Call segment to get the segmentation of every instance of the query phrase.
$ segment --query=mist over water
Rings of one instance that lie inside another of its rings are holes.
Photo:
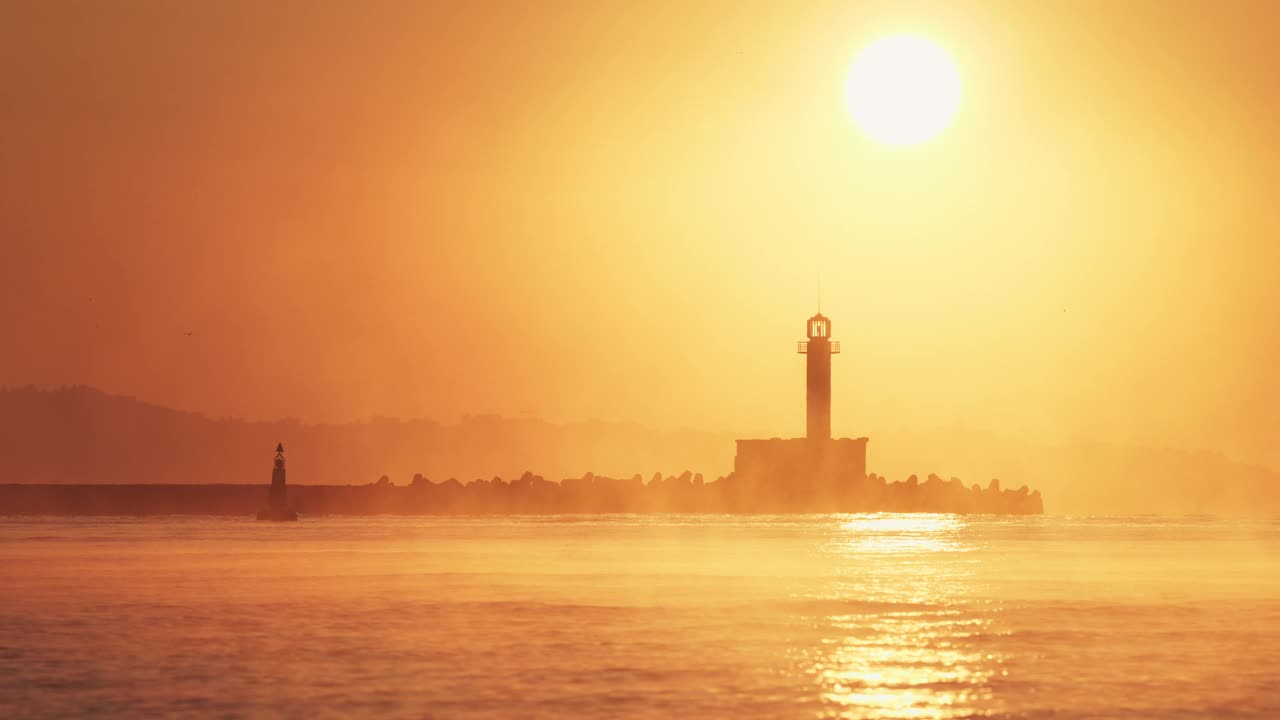
[[[981,517],[881,514],[805,516],[573,516],[502,518],[315,518],[284,525],[218,518],[0,518],[0,717],[145,716],[464,718],[535,717],[748,717],[947,718],[979,716],[1046,717],[1277,717],[1280,708],[1280,523],[1161,518]]]

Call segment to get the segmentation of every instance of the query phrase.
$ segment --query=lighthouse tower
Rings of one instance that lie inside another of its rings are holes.
[[[272,480],[269,492],[269,509],[278,512],[285,510],[286,500],[286,462],[284,456],[284,451],[282,443],[278,443],[272,471]]]
[[[840,343],[831,339],[831,321],[819,312],[806,321],[806,340],[799,341],[796,351],[806,355],[806,438],[741,439],[737,441],[733,478],[728,497],[731,506],[742,511],[792,511],[815,512],[848,511],[858,490],[866,480],[866,453],[868,438],[833,438],[831,428],[831,356],[840,352]]]
[[[831,339],[831,321],[819,312],[807,321],[806,330],[807,340],[798,342],[798,352],[807,355],[806,389],[806,435],[810,441],[831,440],[831,356],[840,352],[840,343]]]

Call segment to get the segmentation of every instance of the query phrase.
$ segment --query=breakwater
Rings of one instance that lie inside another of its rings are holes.
[[[528,473],[510,482],[497,477],[490,480],[432,482],[418,475],[410,485],[395,485],[387,481],[362,485],[288,485],[288,506],[306,515],[365,515],[633,513],[930,512],[989,514],[1042,514],[1043,504],[1039,491],[1002,489],[995,479],[984,487],[932,475],[920,482],[915,476],[892,483],[877,475],[847,482],[839,491],[820,496],[762,492],[728,477],[705,483],[702,476],[687,471],[677,476],[654,475],[647,483],[639,474],[625,480],[589,474],[556,482]],[[253,515],[267,502],[267,484],[165,484],[127,485],[88,484],[66,485],[0,484],[0,515],[162,515],[166,514]]]

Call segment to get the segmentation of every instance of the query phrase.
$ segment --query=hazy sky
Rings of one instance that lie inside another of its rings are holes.
[[[803,434],[803,360],[794,350],[822,283],[824,309],[845,352],[834,361],[835,433],[958,425],[1039,439],[1084,438],[1219,449],[1280,468],[1280,60],[1274,46],[1280,3],[540,2],[0,1],[0,385],[80,383],[213,415],[341,420],[379,415],[454,417],[463,412],[625,420],[772,435]],[[845,110],[844,77],[859,47],[893,31],[926,35],[953,55],[965,86],[956,122],[934,141],[908,149],[881,146],[859,135]]]

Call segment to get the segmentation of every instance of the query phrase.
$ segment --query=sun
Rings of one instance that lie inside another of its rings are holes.
[[[863,49],[851,66],[846,87],[846,98],[851,115],[861,130],[875,140],[892,145],[913,145],[932,138],[949,124],[959,105],[961,90],[960,74],[950,56],[940,47],[926,39],[910,35],[895,35],[880,39]]]

